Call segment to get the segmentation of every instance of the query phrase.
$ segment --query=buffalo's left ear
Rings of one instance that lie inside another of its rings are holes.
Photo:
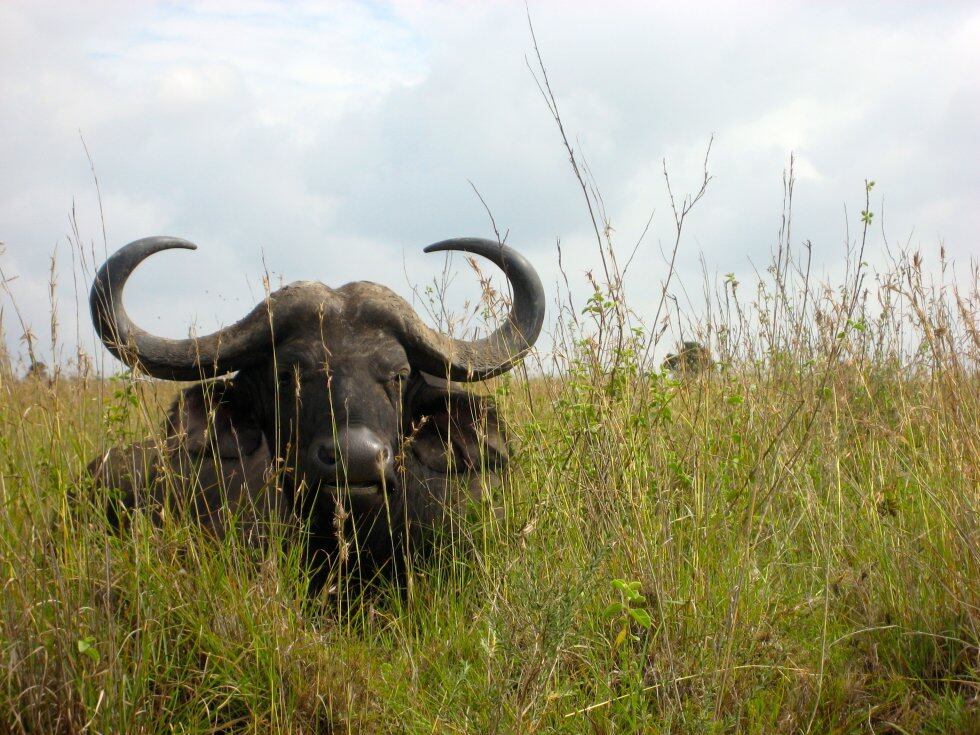
[[[263,437],[251,406],[251,397],[246,390],[231,380],[221,380],[208,383],[198,383],[182,391],[172,405],[167,417],[167,429],[170,436],[179,437],[185,450],[193,456],[213,456],[231,459],[241,459],[251,455],[262,446]]]
[[[492,397],[473,393],[447,381],[420,372],[413,374],[406,396],[404,432],[409,439],[409,447],[423,464],[438,472],[445,472],[452,468],[459,470],[498,470],[506,464],[508,457],[506,436]]]

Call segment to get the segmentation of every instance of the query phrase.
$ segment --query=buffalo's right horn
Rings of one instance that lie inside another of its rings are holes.
[[[235,371],[255,362],[270,352],[274,342],[274,321],[295,308],[301,289],[284,289],[271,296],[236,323],[206,336],[186,339],[169,339],[150,334],[131,321],[123,305],[123,290],[130,275],[141,262],[154,253],[170,249],[196,249],[196,245],[180,238],[157,236],[134,241],[115,252],[97,272],[90,295],[90,304],[93,321],[99,337],[112,354],[131,367],[156,377],[171,380],[198,380]]]

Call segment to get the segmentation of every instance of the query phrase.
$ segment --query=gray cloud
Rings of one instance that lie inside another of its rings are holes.
[[[68,268],[68,217],[73,201],[86,240],[102,258],[101,225],[79,129],[93,153],[102,188],[109,249],[148,234],[171,233],[199,242],[199,252],[160,255],[134,276],[131,311],[150,328],[173,336],[230,322],[260,298],[264,263],[283,279],[316,278],[335,284],[362,277],[384,282],[410,296],[406,278],[425,282],[442,264],[417,252],[427,242],[461,234],[489,235],[488,217],[467,182],[473,181],[510,237],[538,263],[548,284],[557,280],[555,241],[560,238],[577,289],[584,269],[597,267],[587,214],[552,121],[524,62],[532,48],[521,3],[282,3],[257,1],[246,4],[97,3],[79,7],[30,2],[0,4],[0,239],[7,245],[2,267],[20,277],[10,286],[36,332],[47,325],[46,276],[50,252],[57,242],[63,269]],[[969,4],[850,4],[717,5],[680,8],[543,3],[532,6],[536,30],[566,125],[593,169],[622,248],[629,250],[653,210],[654,225],[631,270],[633,294],[640,309],[653,307],[671,227],[660,161],[666,156],[677,191],[696,189],[706,142],[715,133],[710,192],[694,214],[679,261],[682,279],[699,278],[701,254],[710,271],[745,273],[767,260],[779,222],[782,171],[792,150],[797,157],[796,237],[812,240],[819,268],[833,269],[842,256],[845,202],[854,228],[865,176],[877,180],[875,210],[883,209],[889,238],[935,249],[940,241],[961,261],[975,254],[980,192],[980,12]],[[75,337],[72,280],[63,275],[59,297],[67,341]],[[8,308],[5,325],[13,347],[18,331]],[[85,312],[77,332],[92,346]]]

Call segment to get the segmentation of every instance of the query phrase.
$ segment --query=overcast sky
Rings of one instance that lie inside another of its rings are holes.
[[[77,336],[90,349],[93,335],[86,311],[77,321],[68,234],[73,205],[83,241],[103,257],[102,226],[81,131],[99,175],[109,251],[143,235],[172,234],[197,242],[199,251],[158,254],[134,275],[127,303],[135,319],[154,332],[183,337],[193,322],[201,332],[237,319],[261,298],[264,268],[287,281],[313,278],[334,286],[356,279],[377,280],[410,297],[409,281],[425,282],[443,267],[441,256],[421,256],[421,246],[452,236],[494,234],[469,181],[478,188],[510,241],[538,266],[551,296],[556,292],[558,239],[575,289],[585,290],[584,272],[598,264],[586,210],[555,126],[524,61],[533,50],[522,2],[51,2],[4,0],[0,5],[0,239],[6,246],[0,262],[24,316],[48,350],[48,260],[56,247],[61,275],[57,295],[67,357]],[[964,269],[980,248],[980,7],[975,3],[583,3],[530,1],[530,12],[566,126],[589,160],[622,251],[630,251],[652,211],[655,220],[631,270],[633,306],[652,311],[672,228],[661,169],[665,157],[678,192],[697,188],[706,144],[714,133],[709,192],[694,213],[679,260],[682,281],[699,280],[701,257],[711,274],[746,274],[767,262],[779,229],[783,170],[794,151],[798,176],[793,240],[812,240],[817,264],[830,272],[842,259],[845,204],[856,229],[866,177],[877,181],[873,210],[884,211],[887,239],[936,253],[941,242]],[[8,344],[15,348],[21,329],[3,295]],[[78,272],[78,288],[85,299],[91,274]],[[881,257],[881,238],[877,231],[869,256]],[[476,294],[476,281],[463,273],[459,280]]]

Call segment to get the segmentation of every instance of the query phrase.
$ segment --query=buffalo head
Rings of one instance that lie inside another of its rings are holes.
[[[310,517],[328,547],[335,543],[332,519],[343,492],[358,498],[350,512],[376,516],[382,498],[396,497],[408,516],[433,516],[432,506],[445,502],[435,470],[451,471],[453,464],[473,470],[494,447],[486,447],[486,419],[493,421],[490,436],[498,434],[492,403],[453,384],[481,380],[508,371],[534,344],[544,320],[544,296],[540,280],[527,260],[508,246],[482,239],[454,239],[431,245],[425,251],[461,251],[482,255],[504,271],[513,291],[512,309],[502,325],[483,340],[455,340],[427,326],[404,299],[382,285],[361,281],[334,289],[315,281],[296,282],[275,291],[238,322],[206,336],[173,340],[149,334],[131,321],[123,305],[123,290],[130,275],[145,258],[162,250],[197,247],[177,238],[153,237],[132,242],[113,254],[97,273],[89,300],[96,330],[110,352],[135,370],[169,381],[199,381],[233,375],[188,389],[171,411],[168,426],[197,446],[197,454],[262,463],[283,468],[283,483],[296,510]]]

